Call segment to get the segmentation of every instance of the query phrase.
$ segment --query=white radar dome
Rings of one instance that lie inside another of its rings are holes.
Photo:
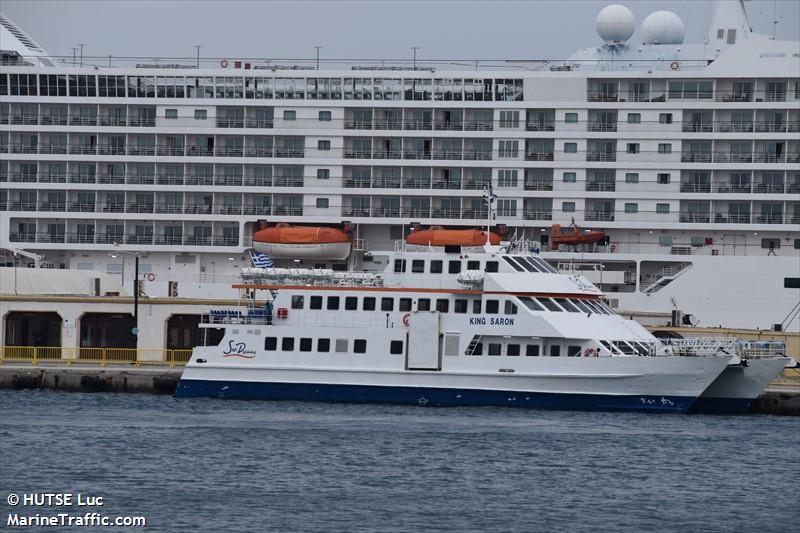
[[[633,34],[635,27],[635,18],[631,10],[622,5],[614,4],[606,7],[600,11],[596,19],[595,27],[598,34],[602,40],[609,44],[616,44],[623,43],[629,39]]]
[[[652,13],[644,19],[640,29],[640,36],[644,44],[678,45],[683,43],[685,35],[685,31],[684,24],[680,17],[674,13],[669,11],[657,11]]]

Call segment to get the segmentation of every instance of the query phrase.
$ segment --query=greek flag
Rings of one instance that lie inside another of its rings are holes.
[[[251,249],[249,253],[254,267],[259,268],[273,268],[274,264],[270,257],[263,253],[257,252],[255,250]]]
[[[497,197],[495,194],[491,193],[492,194],[484,195],[484,200],[487,204],[491,205],[492,204],[496,201]]]

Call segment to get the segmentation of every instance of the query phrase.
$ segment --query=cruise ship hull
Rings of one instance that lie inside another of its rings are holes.
[[[749,360],[745,364],[730,364],[700,396],[691,408],[691,412],[704,413],[743,413],[747,411],[755,400],[765,389],[782,371],[789,359],[785,358],[773,358],[769,359],[755,359]]]
[[[543,358],[538,372],[491,374],[440,371],[304,369],[296,368],[228,366],[189,363],[175,393],[180,397],[214,397],[218,398],[402,404],[428,406],[506,406],[553,409],[687,412],[698,396],[724,369],[726,361],[720,358],[643,357],[563,359]]]

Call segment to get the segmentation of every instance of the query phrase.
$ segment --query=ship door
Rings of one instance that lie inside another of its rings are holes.
[[[408,315],[408,339],[406,355],[406,370],[441,370],[441,344],[439,338],[439,312],[417,312]]]

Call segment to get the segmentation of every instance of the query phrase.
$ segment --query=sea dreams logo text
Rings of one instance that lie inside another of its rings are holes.
[[[254,358],[256,353],[254,350],[248,350],[246,343],[242,342],[237,342],[230,340],[227,347],[223,352],[224,357],[231,357]]]

